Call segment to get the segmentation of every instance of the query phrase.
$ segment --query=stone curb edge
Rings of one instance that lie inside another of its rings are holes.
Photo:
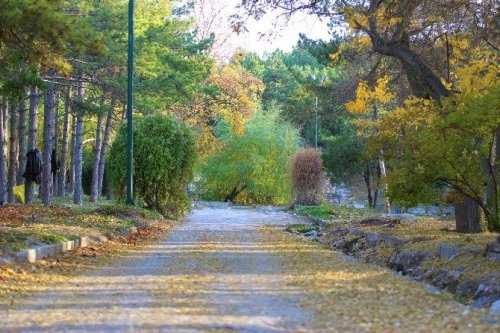
[[[19,251],[9,255],[6,257],[0,257],[0,265],[3,263],[8,263],[13,261],[19,263],[34,263],[39,260],[69,251],[87,247],[92,243],[100,243],[110,241],[106,236],[80,236],[78,239],[65,241],[57,243],[45,245]],[[123,234],[121,235],[126,237],[136,232],[138,228],[132,227]]]
[[[34,263],[38,260],[59,254],[64,252],[86,247],[90,245],[91,242],[100,242],[107,241],[107,238],[103,237],[82,236],[75,240],[65,241],[53,244],[45,245],[23,250],[19,251],[15,253],[10,256],[15,262],[22,263]]]

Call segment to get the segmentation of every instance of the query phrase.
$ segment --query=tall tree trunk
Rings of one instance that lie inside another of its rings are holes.
[[[493,231],[500,232],[500,191],[499,187],[500,177],[500,129],[497,129],[493,134],[493,141],[489,155],[481,160],[481,168],[487,178],[487,184],[484,195],[485,211],[485,215],[487,219],[489,231]]]
[[[71,115],[71,147],[70,166],[70,170],[69,168],[70,175],[68,185],[68,192],[70,196],[74,196],[75,180],[75,171],[76,137],[76,117],[74,113],[74,111]]]
[[[49,84],[48,90],[46,91],[44,101],[44,113],[43,142],[42,163],[43,167],[40,188],[40,196],[42,203],[47,205],[51,204],[52,198],[52,179],[51,160],[53,147],[54,125],[55,94],[56,93],[54,84]],[[49,75],[53,74],[52,70]]]
[[[386,172],[385,163],[383,159],[379,159],[379,166],[381,178],[384,188],[384,212],[386,213],[390,213],[391,207],[390,203],[390,199],[388,195],[388,183],[386,179]]]
[[[61,159],[58,183],[58,196],[65,196],[66,188],[67,162],[69,144],[70,124],[69,120],[70,118],[70,114],[71,92],[71,88],[68,88],[66,96],[65,105],[64,117],[63,124],[63,132],[61,152]]]
[[[466,233],[477,233],[481,232],[480,224],[476,222],[480,220],[480,208],[479,204],[469,197],[465,196],[462,202],[455,203],[455,208],[456,228],[457,232]]]
[[[28,146],[28,150],[32,150],[36,148],[36,140],[38,117],[38,109],[39,99],[40,95],[37,87],[31,87],[30,97],[29,116]],[[25,188],[25,199],[26,203],[31,204],[33,200],[33,187],[34,185],[32,181],[26,181]]]
[[[8,109],[8,101],[4,98],[1,109],[0,120],[0,204],[3,204],[5,202],[7,190],[7,167],[5,150],[6,144],[6,130],[5,121],[6,117],[4,116]]]
[[[60,125],[59,116],[59,102],[60,94],[56,94],[56,98],[54,114],[55,119],[53,145],[53,150],[55,153],[55,163],[56,169],[52,171],[53,184],[52,189],[52,195],[53,197],[57,195],[58,187],[58,173],[61,171],[57,169],[58,164],[59,148],[58,142],[59,144],[59,129]]]
[[[99,198],[99,178],[98,174],[99,170],[99,161],[101,156],[102,144],[102,134],[103,116],[102,112],[99,111],[97,121],[96,136],[94,154],[92,171],[91,188],[90,198],[90,202],[96,202]],[[105,91],[103,91],[101,102],[101,106],[105,105],[104,104],[105,96]]]
[[[365,170],[363,173],[363,178],[365,181],[366,188],[367,194],[368,203],[368,207],[372,208],[372,191],[370,185],[370,175],[369,166],[367,165]]]
[[[18,129],[19,145],[18,167],[17,182],[18,185],[24,184],[24,179],[22,176],[26,163],[26,152],[27,154],[26,145],[26,90],[24,90],[20,101],[19,108],[19,125]]]
[[[83,157],[83,110],[80,106],[76,111],[75,146],[75,153],[74,157],[75,165],[75,171],[74,194],[74,204],[82,205],[82,197],[83,193],[82,184]],[[83,99],[83,82],[79,80],[78,85],[77,93],[77,97],[81,102]]]
[[[7,183],[8,196],[7,201],[12,204],[15,200],[14,192],[13,188],[15,187],[16,183],[18,164],[18,125],[19,118],[18,115],[17,105],[12,101],[10,105],[10,129],[9,152],[8,185]]]
[[[363,172],[363,176],[365,183],[367,191],[367,195],[368,205],[370,208],[373,208],[373,200],[371,188],[370,173],[370,167],[367,163],[365,171]]]
[[[100,199],[102,193],[104,177],[105,166],[108,148],[110,139],[111,129],[113,119],[113,115],[114,109],[116,103],[116,99],[113,95],[111,102],[111,107],[108,112],[107,115],[101,152],[101,155],[99,159],[98,174],[98,198]]]

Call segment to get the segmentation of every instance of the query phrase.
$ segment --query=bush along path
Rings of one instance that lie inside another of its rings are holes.
[[[494,332],[499,330],[498,318],[481,309],[470,309],[452,300],[446,293],[432,294],[421,283],[405,280],[373,265],[348,263],[332,252],[305,238],[299,238],[283,231],[284,226],[301,222],[297,218],[280,212],[264,212],[246,210],[205,208],[196,210],[187,218],[187,222],[174,228],[164,240],[137,248],[126,255],[95,269],[85,269],[68,278],[39,283],[26,292],[26,296],[0,307],[2,330],[7,332],[26,331],[52,332],[56,331],[195,332],[322,332],[333,331],[376,332]]]

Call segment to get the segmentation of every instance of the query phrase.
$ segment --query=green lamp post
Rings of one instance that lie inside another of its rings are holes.
[[[133,102],[134,56],[134,0],[129,0],[128,31],[128,82],[127,105],[127,193],[126,204],[133,205],[133,132]]]

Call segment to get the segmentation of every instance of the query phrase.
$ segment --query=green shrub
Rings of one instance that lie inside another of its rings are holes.
[[[140,199],[150,207],[167,217],[179,217],[188,211],[189,201],[185,193],[186,185],[192,178],[195,155],[195,145],[192,135],[184,123],[170,116],[158,114],[136,119],[134,130],[134,199]],[[112,145],[109,155],[109,179],[112,190],[118,201],[123,201],[125,197],[126,183],[126,159],[127,145],[126,126],[122,126],[119,130],[117,136]]]
[[[201,163],[199,167],[201,179],[199,186],[204,190],[203,199],[208,200],[220,200],[250,204],[281,204],[288,203],[290,198],[290,165],[291,159],[299,144],[299,134],[296,128],[281,119],[278,110],[268,110],[264,112],[259,110],[245,126],[244,134],[240,135],[229,130],[223,122],[215,129],[222,146],[218,152]]]

